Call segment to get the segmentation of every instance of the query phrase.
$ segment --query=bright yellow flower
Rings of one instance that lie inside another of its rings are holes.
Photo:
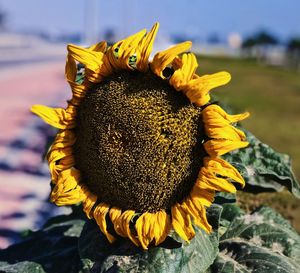
[[[237,182],[244,187],[244,180],[235,168],[219,156],[231,151],[248,145],[244,133],[231,125],[245,118],[250,114],[229,115],[220,106],[210,103],[210,90],[230,82],[230,73],[222,72],[210,75],[198,76],[195,72],[198,65],[195,55],[191,53],[180,54],[191,48],[191,42],[182,43],[156,54],[150,63],[148,60],[158,27],[156,23],[148,34],[143,30],[109,47],[104,42],[85,48],[69,44],[66,66],[66,78],[72,88],[72,97],[65,109],[34,105],[31,110],[52,126],[60,129],[48,153],[48,159],[53,187],[50,199],[58,205],[70,205],[82,202],[84,211],[89,219],[93,217],[110,242],[114,242],[117,236],[127,237],[136,245],[146,249],[151,245],[160,245],[173,228],[184,240],[189,241],[195,234],[193,223],[207,232],[212,230],[206,218],[206,208],[210,206],[214,199],[215,191],[236,192],[232,182]],[[76,80],[79,63],[84,66],[84,76],[82,81]]]

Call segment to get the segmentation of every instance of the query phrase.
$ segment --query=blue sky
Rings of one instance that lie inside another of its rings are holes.
[[[148,29],[158,20],[161,24],[160,32],[165,34],[172,33],[184,33],[188,35],[196,35],[204,38],[213,32],[225,37],[232,32],[237,32],[245,36],[259,29],[269,30],[284,39],[294,35],[300,36],[300,0],[253,0],[249,1],[235,0],[123,0],[98,0],[97,6],[98,20],[98,29],[114,28],[120,33],[128,34],[145,27]],[[11,29],[45,29],[55,31],[84,32],[85,26],[85,2],[89,0],[0,0],[0,8],[6,10],[9,16],[8,24]]]

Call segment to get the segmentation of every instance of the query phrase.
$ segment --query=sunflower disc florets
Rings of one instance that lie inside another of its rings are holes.
[[[124,210],[132,209],[139,213],[146,212],[153,212],[169,208],[177,202],[182,201],[190,192],[198,175],[198,171],[202,165],[205,152],[201,144],[204,134],[200,109],[192,105],[182,93],[177,92],[166,82],[152,73],[130,72],[125,71],[114,75],[88,91],[85,97],[78,108],[75,133],[76,139],[74,146],[74,152],[76,167],[81,171],[83,179],[91,191],[102,199],[104,203],[112,204]]]

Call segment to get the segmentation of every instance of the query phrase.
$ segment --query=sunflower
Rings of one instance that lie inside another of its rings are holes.
[[[232,125],[237,122],[246,118],[249,114],[229,115],[219,105],[210,102],[210,90],[230,82],[230,73],[221,72],[210,75],[198,76],[195,72],[198,65],[194,53],[185,53],[191,46],[191,41],[184,42],[156,54],[150,63],[148,60],[159,25],[156,23],[149,33],[143,30],[108,47],[104,41],[87,48],[69,44],[65,71],[66,78],[72,89],[72,96],[65,109],[34,105],[31,111],[59,130],[47,156],[51,175],[52,184],[51,201],[59,206],[82,203],[83,209],[88,218],[94,218],[102,232],[112,244],[119,236],[129,238],[134,244],[144,249],[161,244],[173,229],[187,242],[195,236],[194,224],[209,233],[212,229],[206,218],[206,208],[212,204],[216,190],[233,193],[236,189],[232,182],[236,182],[243,186],[245,182],[237,170],[222,158],[223,154],[248,145],[244,133]]]

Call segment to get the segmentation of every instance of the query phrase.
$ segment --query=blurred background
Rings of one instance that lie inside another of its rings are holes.
[[[50,181],[47,167],[42,156],[45,152],[45,145],[56,132],[37,118],[30,114],[29,109],[32,104],[45,104],[51,106],[65,106],[65,102],[70,96],[70,90],[64,79],[64,66],[67,43],[88,45],[104,39],[111,43],[143,28],[149,29],[157,20],[161,24],[155,44],[154,52],[185,40],[193,41],[192,51],[198,54],[199,74],[211,73],[223,70],[229,71],[232,75],[232,82],[227,86],[215,91],[218,97],[230,105],[236,111],[248,110],[252,113],[251,117],[243,123],[244,127],[278,151],[291,155],[295,173],[300,178],[300,19],[299,14],[300,4],[298,0],[279,1],[269,0],[254,0],[246,2],[238,0],[216,1],[191,0],[187,1],[172,0],[85,0],[48,0],[0,0],[0,248],[4,248],[10,244],[21,240],[30,230],[39,228],[47,218],[56,214],[68,212],[68,209],[57,208],[49,203]],[[280,201],[279,208],[300,232],[300,203],[286,193],[283,197],[270,197]],[[268,201],[265,196],[255,197],[254,205]]]

